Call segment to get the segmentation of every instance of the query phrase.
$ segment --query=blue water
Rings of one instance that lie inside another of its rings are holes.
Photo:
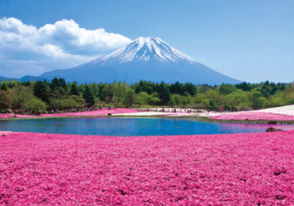
[[[0,121],[0,130],[22,132],[52,133],[67,134],[92,135],[119,136],[138,136],[161,135],[181,135],[204,134],[243,133],[260,132],[264,132],[267,128],[271,126],[285,130],[294,130],[294,125],[260,125],[240,124],[218,123],[212,123],[195,121],[187,119],[157,118],[58,118],[54,119],[40,119],[22,120]]]

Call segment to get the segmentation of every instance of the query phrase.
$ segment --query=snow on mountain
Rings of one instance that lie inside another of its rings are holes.
[[[142,60],[147,61],[152,59],[157,61],[169,63],[174,62],[184,62],[192,64],[197,62],[195,60],[179,51],[157,37],[156,38],[150,37],[140,37],[135,39],[132,43],[116,51],[97,60],[98,61],[117,61],[121,63],[133,61],[138,61]]]
[[[76,81],[81,83],[96,82],[102,82],[125,81],[129,83],[139,82],[141,80],[159,82],[163,81],[168,83],[172,83],[178,81],[182,83],[190,82],[196,84],[210,84],[212,85],[224,83],[229,83],[233,84],[241,82],[231,78],[217,72],[195,61],[195,60],[174,48],[159,38],[147,37],[140,37],[124,47],[109,54],[87,63],[78,66],[74,68],[63,70],[57,70],[45,73],[41,75],[42,77],[51,78],[57,77],[66,79],[66,81]]]

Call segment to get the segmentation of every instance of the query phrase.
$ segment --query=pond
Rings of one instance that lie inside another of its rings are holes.
[[[99,135],[110,136],[133,136],[166,135],[182,135],[205,134],[243,133],[260,132],[265,132],[267,128],[271,126],[285,130],[294,130],[294,125],[271,125],[241,124],[219,123],[212,123],[195,121],[190,119],[157,118],[103,118],[62,118],[40,119],[0,121],[0,130],[22,132],[50,133],[59,134]]]

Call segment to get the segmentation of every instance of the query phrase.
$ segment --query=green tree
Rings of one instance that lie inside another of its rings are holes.
[[[51,90],[53,90],[58,87],[60,87],[65,89],[66,88],[66,84],[65,79],[59,78],[58,80],[55,76],[54,80],[53,78],[50,85]]]
[[[265,107],[267,103],[267,99],[264,97],[260,97],[256,99],[258,100],[255,101],[256,108],[264,108]]]
[[[163,83],[165,82],[161,82],[158,87],[158,94],[162,104],[167,105],[167,104],[170,100],[171,96],[167,85],[165,84]]]
[[[2,112],[6,112],[9,107],[10,103],[9,96],[7,92],[5,91],[0,90],[0,111]]]
[[[7,91],[8,88],[5,82],[3,82],[0,87],[0,90]]]
[[[76,81],[75,80],[71,86],[70,91],[70,95],[80,95],[79,89]]]
[[[286,94],[284,99],[285,105],[294,104],[294,90],[293,92]]]
[[[135,93],[137,93],[137,94],[143,91],[139,84],[136,84],[135,87]]]
[[[177,105],[181,105],[182,103],[182,96],[178,94],[172,94],[171,97],[171,99],[169,103],[170,104],[173,106]]]
[[[157,92],[155,92],[151,94],[148,99],[148,103],[152,105],[155,105],[159,103],[160,101],[159,96]]]
[[[10,89],[15,88],[13,87],[17,86],[17,81],[16,83],[15,79],[10,80],[12,81],[7,82],[7,87]]]
[[[40,99],[48,104],[50,104],[51,97],[50,92],[50,88],[47,83],[46,81],[37,81],[34,86],[33,88],[34,94],[37,98],[41,98]]]
[[[72,95],[68,97],[68,99],[72,99],[73,100],[77,103],[77,107],[79,108],[83,108],[84,107],[86,103],[84,98],[78,95]]]
[[[234,86],[230,84],[224,84],[224,83],[220,86],[219,90],[221,94],[225,94],[226,95],[231,93],[237,90],[238,89]]]
[[[241,89],[244,91],[251,91],[251,87],[249,83],[248,85],[246,82],[242,82],[244,83],[236,84],[236,88]]]
[[[136,93],[145,92],[149,95],[153,93],[154,89],[154,83],[141,80],[140,81],[139,83],[135,83],[133,87],[132,87],[135,91]]]
[[[90,106],[94,105],[95,101],[95,99],[94,95],[90,89],[88,85],[86,85],[85,88],[85,93],[84,91],[83,97],[85,100],[87,105]]]
[[[251,91],[250,96],[250,100],[253,108],[260,108],[261,104],[261,100],[258,98],[262,97],[262,93],[255,88],[255,89]]]
[[[85,90],[85,86],[82,82],[79,87],[79,89],[80,93],[84,94]]]
[[[217,91],[214,89],[210,89],[212,90],[208,90],[208,92],[206,94],[207,97],[214,100],[215,102],[216,100],[217,99],[219,95]]]
[[[61,99],[60,102],[60,107],[63,109],[71,109],[78,108],[78,104],[77,103],[74,99],[70,98],[64,98],[66,99]]]
[[[212,89],[212,86],[210,86],[206,84],[204,85],[202,85],[198,86],[197,91],[200,93],[205,93]]]
[[[99,95],[101,100],[107,102],[105,103],[110,103],[112,99],[113,95],[113,91],[111,87],[111,85],[107,84],[105,84]]]
[[[184,93],[184,89],[182,84],[180,84],[177,80],[175,83],[170,85],[169,89],[171,94],[178,94],[183,95]]]
[[[249,108],[250,106],[250,104],[249,99],[247,93],[249,92],[246,92],[240,89],[236,90],[236,91],[229,94],[225,96],[224,97],[222,104],[224,105],[228,105],[233,109],[242,109]]]
[[[41,100],[37,98],[31,98],[27,100],[24,104],[23,109],[27,111],[32,111],[38,113],[38,112],[42,112],[46,111],[47,107],[46,103]]]
[[[146,92],[141,92],[137,94],[136,93],[135,99],[136,99],[135,103],[139,104],[139,106],[146,104],[148,100],[149,96]]]
[[[133,89],[129,89],[131,90],[127,91],[127,93],[123,101],[123,104],[126,106],[124,107],[129,107],[133,105],[135,102],[135,91]]]
[[[284,93],[280,91],[279,91],[276,93],[270,98],[270,101],[271,107],[276,107],[286,105],[285,100]]]
[[[93,84],[89,84],[89,87],[91,91],[94,95],[96,97],[100,96],[99,95],[99,88],[97,84],[95,83],[91,83]]]
[[[122,102],[127,93],[127,91],[131,88],[126,84],[128,83],[124,82],[122,83],[118,83],[118,85],[115,89],[114,92],[114,96],[117,96],[118,98],[118,102]]]
[[[54,80],[53,78],[50,85],[51,91],[51,96],[54,98],[62,98],[62,96],[66,94],[66,83],[64,79],[60,78],[58,80],[55,76]]]
[[[190,94],[189,95],[186,91],[187,95],[182,96],[182,103],[186,108],[187,105],[191,105],[195,103],[194,102],[192,95],[191,97]]]
[[[111,105],[115,107],[118,107],[119,105],[119,98],[117,96],[113,96],[112,98]]]
[[[61,100],[62,99],[51,99],[50,103],[48,107],[48,109],[53,110],[58,110],[62,109]]]
[[[29,87],[18,85],[19,86],[15,86],[10,92],[10,97],[11,109],[20,109],[25,110],[25,104],[31,99],[35,98],[33,94],[33,92],[31,88]]]
[[[212,110],[217,109],[217,105],[215,101],[212,99],[209,100],[209,105],[208,103],[207,109],[208,109]]]
[[[197,87],[191,83],[186,83],[183,87],[183,91],[188,93],[192,96],[196,95],[197,91]]]

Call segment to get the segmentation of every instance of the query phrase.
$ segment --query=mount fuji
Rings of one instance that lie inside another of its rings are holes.
[[[128,83],[134,83],[143,80],[157,82],[173,83],[177,81],[181,83],[190,82],[194,84],[200,84],[219,85],[223,83],[233,84],[240,83],[240,81],[229,77],[215,71],[195,61],[195,60],[174,48],[159,38],[145,37],[140,37],[124,47],[117,50],[107,55],[92,61],[70,69],[60,70],[56,70],[42,74],[40,77],[48,79],[53,79],[54,77],[63,78],[67,81],[77,81],[78,83],[101,82],[111,83],[114,81],[125,81]]]

